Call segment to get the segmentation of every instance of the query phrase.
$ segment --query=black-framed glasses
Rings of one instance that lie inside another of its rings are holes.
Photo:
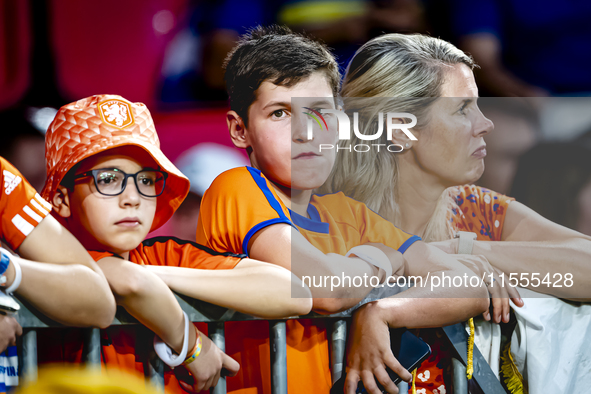
[[[95,169],[76,175],[73,180],[85,177],[92,176],[97,190],[101,194],[107,196],[116,196],[122,193],[126,187],[128,178],[133,178],[137,189],[140,194],[146,197],[157,197],[163,193],[168,173],[159,170],[145,169],[133,174],[128,174],[121,170],[114,168],[108,168],[104,169]]]

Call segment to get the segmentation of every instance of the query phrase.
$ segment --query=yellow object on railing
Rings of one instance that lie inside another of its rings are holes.
[[[511,354],[510,347],[511,343],[508,343],[503,350],[501,357],[501,370],[505,384],[508,390],[513,394],[527,394],[527,391],[523,383],[523,377],[517,368]]]
[[[474,370],[473,363],[473,356],[474,340],[475,330],[473,318],[469,318],[469,325],[470,331],[468,343],[467,365],[466,374],[468,380],[472,379],[473,371]]]

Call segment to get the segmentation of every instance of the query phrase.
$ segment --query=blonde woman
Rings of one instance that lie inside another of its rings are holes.
[[[462,230],[476,233],[476,240],[467,242],[473,255],[485,256],[480,258],[466,256],[466,263],[479,272],[495,271],[495,281],[505,281],[508,298],[494,300],[493,316],[484,316],[496,323],[510,321],[509,296],[514,306],[523,307],[523,302],[507,285],[510,273],[531,279],[518,281],[520,286],[565,299],[590,299],[591,271],[591,237],[551,222],[527,207],[506,196],[472,185],[483,173],[486,150],[483,137],[495,127],[480,111],[477,105],[478,92],[472,70],[475,66],[472,59],[448,42],[423,35],[388,34],[371,40],[359,49],[348,67],[342,90],[346,110],[359,110],[359,132],[369,135],[376,133],[376,123],[367,120],[378,119],[377,112],[411,113],[417,117],[418,124],[411,129],[416,141],[403,132],[394,132],[390,141],[385,133],[371,144],[396,145],[404,149],[398,154],[383,149],[378,153],[352,153],[340,150],[332,174],[321,192],[327,193],[341,191],[366,205],[404,230],[430,241],[449,253],[458,253],[458,239],[453,239],[454,230]],[[366,328],[354,327],[350,343],[348,384],[350,393],[358,378],[374,377],[372,372],[381,361],[374,355],[388,353],[383,344],[374,343]],[[355,321],[389,322],[380,319],[381,299],[362,308],[357,313]],[[368,143],[354,134],[351,139],[341,141],[342,147]],[[553,286],[560,276],[562,288]],[[552,279],[544,282],[547,273]]]

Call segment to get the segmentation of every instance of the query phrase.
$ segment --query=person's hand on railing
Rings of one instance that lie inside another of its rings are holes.
[[[358,309],[354,315],[349,336],[347,363],[347,375],[345,385],[345,394],[355,394],[359,381],[362,380],[365,388],[369,394],[382,394],[376,383],[376,379],[388,393],[395,394],[399,392],[385,369],[389,368],[405,381],[410,381],[412,376],[395,358],[391,349],[389,326],[385,319],[380,316],[378,303],[371,302]]]
[[[0,353],[5,351],[8,346],[12,346],[16,345],[16,338],[22,334],[22,329],[21,327],[14,317],[10,316],[0,313]]]
[[[381,243],[366,243],[365,245],[373,246],[379,249],[386,254],[390,261],[392,268],[392,277],[403,276],[405,271],[405,260],[402,254],[396,250]],[[385,280],[389,280],[386,277]]]
[[[237,362],[222,351],[204,334],[200,334],[202,343],[200,352],[198,356],[183,367],[179,367],[175,369],[175,374],[182,388],[189,393],[196,393],[216,386],[222,373],[227,376],[235,376],[241,367]],[[190,372],[190,375],[186,374],[186,371]]]
[[[508,323],[510,318],[510,299],[518,307],[522,307],[524,303],[519,294],[516,288],[511,286],[506,276],[503,278],[504,273],[491,265],[487,258],[482,255],[458,254],[453,254],[454,257],[472,271],[477,274],[487,288],[491,296],[492,300],[493,313],[492,320],[495,323],[503,322]],[[491,321],[490,311],[486,311],[483,315],[485,320]],[[439,243],[432,243],[430,244],[439,247]],[[440,248],[445,251],[444,247]]]

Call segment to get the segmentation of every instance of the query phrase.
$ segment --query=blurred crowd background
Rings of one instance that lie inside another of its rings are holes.
[[[542,0],[149,0],[0,0],[0,155],[11,161],[38,190],[44,184],[44,133],[59,106],[95,94],[118,94],[128,99],[145,103],[153,114],[163,150],[190,177],[193,184],[192,193],[173,220],[158,232],[193,239],[201,194],[220,171],[247,163],[244,153],[231,148],[225,120],[227,99],[224,87],[222,62],[241,34],[257,24],[282,24],[317,37],[334,50],[343,71],[356,49],[370,38],[386,33],[425,33],[450,41],[472,55],[480,66],[475,72],[480,91],[482,111],[496,123],[495,131],[487,136],[486,171],[479,184],[500,192],[512,195],[550,219],[591,235],[591,26],[591,2],[584,0],[566,0],[559,2]]]

